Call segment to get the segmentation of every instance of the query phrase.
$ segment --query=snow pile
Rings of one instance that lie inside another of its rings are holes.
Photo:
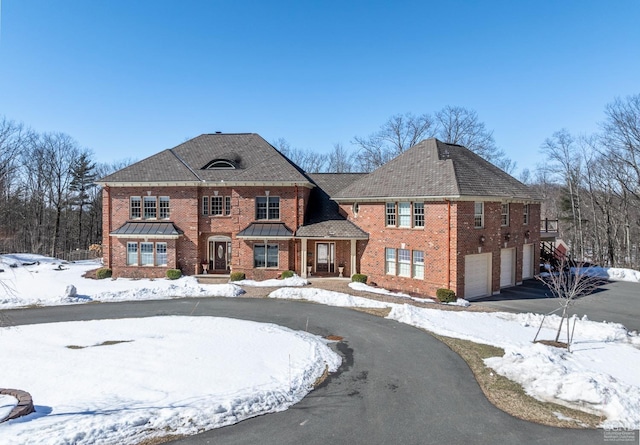
[[[0,357],[12,357],[12,365],[2,370],[2,384],[10,387],[27,388],[39,405],[36,413],[2,424],[1,444],[98,443],[137,443],[158,434],[190,434],[235,423],[265,413],[285,410],[302,399],[325,370],[336,371],[341,360],[327,345],[326,341],[313,335],[270,324],[213,317],[156,317],[150,318],[57,323],[23,326],[0,330]],[[0,397],[0,418],[5,406],[11,406],[13,402]],[[29,354],[23,354],[28,344]]]
[[[15,397],[8,395],[0,394],[0,423],[9,416],[14,408],[18,405],[19,401]]]
[[[288,278],[280,279],[271,279],[262,281],[246,280],[235,281],[234,283],[243,286],[266,287],[297,287],[304,286],[310,284],[309,281],[297,275]]]
[[[370,286],[364,283],[356,282],[350,282],[348,286],[352,289],[358,291],[362,291],[391,296],[403,298],[411,298],[411,296],[407,294],[398,292],[392,292],[382,288]]]
[[[622,268],[606,268],[594,266],[595,267],[584,268],[583,271],[588,275],[613,281],[617,281],[640,282],[640,272],[635,270]]]
[[[390,307],[388,303],[381,302],[360,297],[352,296],[347,294],[315,288],[298,289],[292,288],[282,288],[274,291],[269,294],[269,298],[297,300],[302,300],[334,306],[341,307],[385,308]]]

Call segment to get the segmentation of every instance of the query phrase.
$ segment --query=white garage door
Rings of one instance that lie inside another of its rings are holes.
[[[526,279],[530,279],[534,277],[534,262],[533,257],[534,255],[533,244],[525,244],[523,247],[523,265],[522,276],[523,280]]]
[[[491,271],[491,253],[484,254],[475,254],[465,256],[465,288],[464,298],[467,300],[480,297],[490,295],[491,291],[490,283]]]
[[[501,249],[501,256],[500,283],[501,288],[515,285],[515,248],[509,248],[507,249]]]

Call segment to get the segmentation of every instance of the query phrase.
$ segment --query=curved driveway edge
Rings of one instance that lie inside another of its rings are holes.
[[[396,322],[356,311],[308,303],[265,299],[220,298],[188,299],[83,305],[9,311],[13,324],[22,324],[93,319],[142,317],[164,315],[192,315],[201,315],[227,317],[274,323],[298,330],[305,330],[321,336],[338,335],[345,339],[334,345],[343,358],[342,368],[299,403],[286,411],[253,418],[232,426],[214,430],[172,442],[176,444],[323,444],[333,443],[364,444],[600,444],[605,442],[603,430],[571,430],[543,426],[516,419],[497,409],[485,398],[466,363],[445,345],[422,330]]]

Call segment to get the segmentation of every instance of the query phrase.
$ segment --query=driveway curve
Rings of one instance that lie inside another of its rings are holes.
[[[352,310],[301,302],[261,299],[200,298],[154,301],[92,304],[6,311],[15,325],[61,321],[177,315],[218,316],[274,323],[298,330],[305,330],[322,336],[335,335],[343,337],[343,341],[334,345],[343,358],[341,369],[299,403],[286,411],[253,418],[232,426],[209,431],[172,442],[176,444],[278,444],[404,444],[599,444],[605,442],[603,431],[562,429],[543,426],[516,419],[495,408],[485,398],[466,363],[446,346],[425,332],[413,327]]]

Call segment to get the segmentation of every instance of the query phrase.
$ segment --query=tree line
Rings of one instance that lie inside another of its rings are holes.
[[[90,150],[82,147],[69,135],[62,133],[39,133],[5,117],[0,117],[0,252],[31,252],[56,257],[59,253],[88,248],[92,244],[100,243],[102,238],[102,213],[101,190],[95,183],[97,179],[125,166],[128,161],[110,165],[96,163]]]
[[[533,170],[525,169],[520,173],[520,180],[536,189],[543,202],[542,218],[559,219],[560,235],[567,244],[574,259],[610,266],[640,268],[640,95],[615,100],[604,108],[605,118],[596,134],[575,136],[566,129],[558,130],[543,141],[541,147],[542,161]],[[127,160],[106,164],[96,163],[90,150],[82,147],[71,137],[63,133],[39,133],[6,118],[0,118],[0,252],[31,252],[55,256],[61,252],[83,249],[102,240],[101,191],[94,181],[131,163]],[[448,106],[433,114],[400,114],[392,116],[370,135],[353,137],[351,150],[338,143],[327,153],[292,147],[283,137],[271,143],[306,172],[369,172],[382,165],[425,138],[436,137],[445,142],[463,145],[511,174],[517,166],[495,143],[492,133],[474,111],[462,107]]]

